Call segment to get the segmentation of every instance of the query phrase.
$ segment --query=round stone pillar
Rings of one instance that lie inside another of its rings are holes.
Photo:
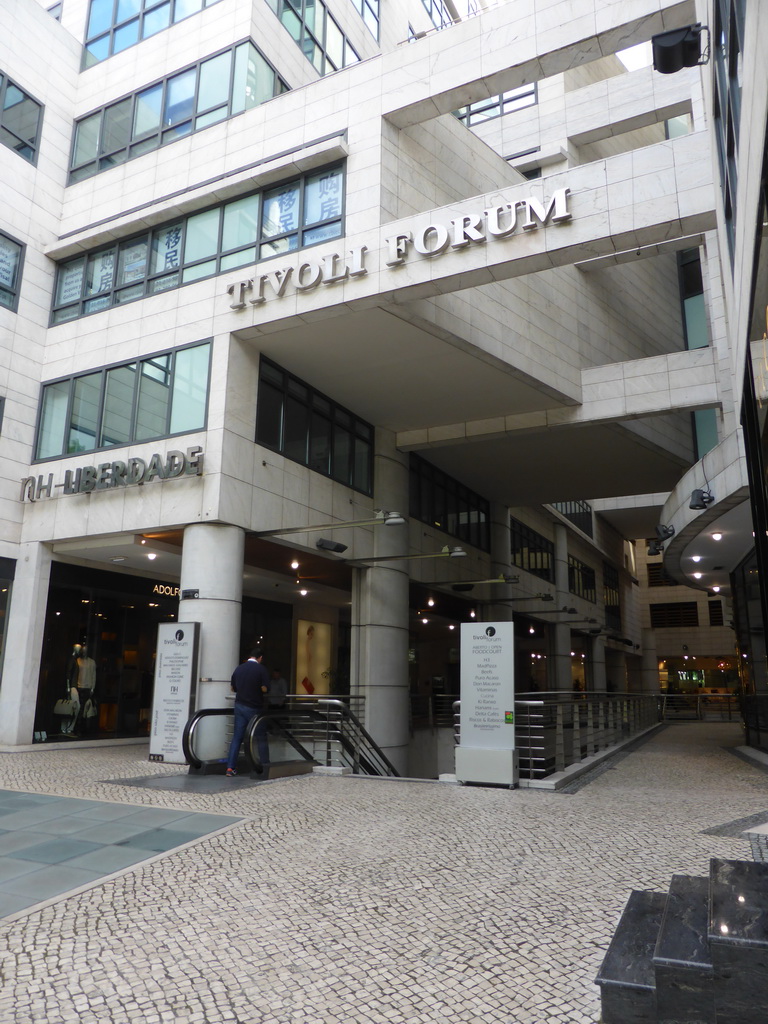
[[[199,597],[192,599],[181,599],[179,605],[179,620],[200,622],[199,681],[197,687],[196,709],[228,707],[231,674],[240,660],[240,637],[244,544],[244,531],[238,527],[216,524],[191,524],[185,528],[181,568],[180,591],[198,591]]]
[[[409,718],[408,645],[409,641],[409,562],[404,560],[354,570],[352,598],[352,692],[365,696],[365,727],[401,775],[408,772]],[[377,429],[374,461],[375,507],[408,515],[408,456],[395,448],[394,434]],[[408,553],[408,526],[376,526],[373,531],[374,557]]]
[[[561,691],[572,691],[573,685],[571,662],[571,625],[567,622],[555,622],[553,631],[554,643],[554,689]],[[568,547],[567,530],[562,524],[556,523],[554,527],[555,539],[555,565],[556,605],[558,609],[569,606],[570,594],[568,580]]]

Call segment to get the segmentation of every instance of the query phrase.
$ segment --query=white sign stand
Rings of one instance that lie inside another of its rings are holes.
[[[466,623],[461,625],[461,654],[460,658],[461,694],[460,744],[456,750],[456,776],[458,781],[513,786],[519,783],[515,747],[514,698],[514,624],[510,622],[495,623]]]
[[[149,754],[149,760],[169,763],[186,764],[182,743],[184,728],[192,712],[196,687],[200,624],[196,622],[177,623],[159,623],[158,632]]]

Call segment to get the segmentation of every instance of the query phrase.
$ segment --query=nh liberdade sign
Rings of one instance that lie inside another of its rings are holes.
[[[411,257],[436,258],[445,253],[492,241],[503,240],[519,231],[531,232],[550,223],[561,224],[573,219],[568,207],[568,187],[555,191],[547,204],[532,197],[442,219],[436,216],[433,221],[416,229],[398,231],[384,239],[384,263],[389,269],[402,265]],[[346,258],[336,251],[302,263],[297,267],[289,265],[234,282],[227,287],[231,309],[242,309],[250,305],[260,305],[270,298],[282,298],[290,289],[294,292],[309,291],[322,285],[329,285],[367,274],[366,259],[370,247],[363,245],[350,250]]]

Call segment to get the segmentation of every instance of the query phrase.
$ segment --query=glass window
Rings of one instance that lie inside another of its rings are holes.
[[[15,310],[17,301],[23,250],[23,246],[4,234],[0,234],[0,305]]]
[[[62,454],[63,439],[65,434],[70,388],[69,380],[46,386],[43,392],[39,431],[38,429],[37,457],[42,459]]]
[[[104,403],[103,420],[99,447],[115,445],[124,444],[130,441],[133,410],[133,400],[136,384],[136,363],[107,370]]]
[[[369,494],[372,486],[372,454],[370,440],[372,428],[319,392],[262,358],[257,406],[256,441],[317,472]],[[359,434],[353,438],[353,430]]]
[[[313,65],[319,74],[323,75],[359,61],[359,57],[330,14],[322,0],[267,0],[271,7],[302,51],[304,55]],[[357,8],[362,12],[365,0],[355,0]],[[368,0],[369,4],[378,8],[378,0]],[[377,36],[378,26],[371,30]],[[372,20],[369,13],[368,25]]]
[[[75,379],[73,393],[66,453],[73,453],[90,450],[96,447],[96,438],[99,414],[102,373],[97,373]]]
[[[6,76],[0,72],[0,143],[1,143],[32,163],[36,162],[39,131],[42,117],[42,106]]]
[[[215,208],[188,218],[186,224],[184,254],[184,263],[194,262],[217,253],[218,249],[219,224],[220,220],[220,208]]]
[[[174,368],[170,428],[171,434],[197,429],[205,422],[210,354],[208,345],[179,350],[176,354]]]
[[[340,237],[344,231],[340,216],[343,206],[343,168],[338,165],[262,193],[253,193],[160,227],[112,246],[62,263],[58,269],[52,323],[59,323],[99,310],[256,262],[258,238],[275,235],[260,246],[261,258]],[[339,218],[302,228],[302,223],[330,215]]]
[[[133,158],[248,109],[284,91],[288,88],[250,41],[237,45],[87,116],[76,123],[69,180],[71,184]],[[150,14],[156,14],[155,8],[144,16],[145,24]],[[134,32],[136,23],[131,23],[130,31]]]
[[[84,51],[84,67],[88,67],[136,43],[141,39],[149,38],[159,31],[214,4],[217,0],[134,0],[97,0],[91,0]]]
[[[167,432],[166,427],[170,402],[170,354],[143,361],[140,365],[140,377],[135,435],[138,440],[161,436]]]
[[[167,433],[180,433],[204,428],[209,374],[210,342],[153,356],[144,360],[112,367],[43,386],[36,452],[37,460],[83,451],[89,451],[161,436]]]

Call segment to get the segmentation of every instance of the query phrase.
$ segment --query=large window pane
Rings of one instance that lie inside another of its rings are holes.
[[[332,18],[328,18],[327,24],[326,45],[326,52],[336,68],[340,68],[343,66],[344,50],[344,36]]]
[[[266,238],[276,235],[291,232],[297,230],[299,226],[299,186],[297,182],[265,193],[264,198],[264,213],[262,237]]]
[[[59,270],[56,293],[56,306],[79,300],[82,294],[86,258],[82,257],[72,261],[63,266]]]
[[[113,5],[113,0],[92,0],[87,32],[87,37],[90,39],[108,29],[112,23]]]
[[[113,37],[113,52],[118,53],[138,42],[139,34],[139,20],[137,19],[115,30]]]
[[[27,142],[35,142],[37,135],[40,105],[10,82],[7,86],[3,105],[2,122],[3,126],[19,138]]]
[[[166,427],[170,402],[170,355],[162,355],[141,363],[136,429],[135,435],[137,440],[161,436],[167,433]]]
[[[43,392],[40,426],[37,449],[37,458],[47,458],[62,455],[70,386],[69,380],[46,386]]]
[[[187,220],[185,236],[184,257],[184,263],[193,262],[216,254],[218,247],[218,240],[220,213],[220,209],[216,208],[193,216]]]
[[[67,453],[86,451],[96,447],[96,440],[101,389],[102,373],[95,373],[85,377],[77,378],[74,382],[73,397],[67,445]]]
[[[100,446],[123,444],[131,441],[131,425],[136,377],[136,363],[125,366],[118,367],[107,372]]]
[[[118,286],[129,284],[138,281],[143,281],[146,273],[148,245],[146,239],[139,239],[134,242],[124,243],[121,247],[119,254],[117,282]]]
[[[169,126],[177,124],[191,117],[193,112],[194,95],[196,76],[196,69],[191,69],[168,80],[164,114],[164,125]]]
[[[182,229],[182,223],[173,225],[162,228],[153,233],[152,244],[151,273],[157,273],[178,268],[180,264]]]
[[[115,265],[115,248],[89,256],[85,287],[85,295],[93,295],[111,289],[112,285]]]
[[[328,419],[313,412],[311,420],[311,427],[309,445],[309,457],[308,462],[309,468],[325,475],[330,475],[331,429],[331,425]]]
[[[136,98],[133,129],[133,138],[139,137],[147,132],[155,131],[159,128],[162,102],[162,85],[158,84],[139,93]]]
[[[21,246],[0,234],[0,304],[12,307],[15,297],[21,251]]]
[[[174,12],[174,21],[177,22],[201,10],[202,8],[202,0],[176,0]]]
[[[147,38],[167,27],[170,23],[170,3],[167,3],[148,12],[144,18],[142,32],[142,38]]]
[[[259,388],[257,410],[257,424],[256,441],[272,448],[280,450],[282,446],[283,395],[282,391],[262,381]]]
[[[120,23],[129,19],[139,14],[141,10],[141,0],[117,0],[116,19],[116,23]]]
[[[340,217],[342,202],[342,175],[339,170],[319,174],[307,179],[305,194],[304,225]]]
[[[177,352],[175,357],[170,433],[204,428],[208,380],[210,346],[206,344]]]
[[[131,99],[129,98],[107,108],[104,112],[103,130],[101,146],[101,153],[108,153],[116,149],[125,148],[128,144],[130,135],[131,113]]]
[[[258,236],[259,195],[256,194],[228,204],[224,208],[224,216],[222,240],[222,251],[239,248],[253,243]]]
[[[73,166],[95,159],[98,153],[99,136],[102,116],[100,111],[78,122],[76,126],[73,159]]]
[[[283,452],[288,458],[306,465],[307,461],[307,443],[309,411],[304,404],[291,397],[287,397],[285,405],[285,418]]]
[[[228,103],[230,88],[230,75],[232,59],[232,52],[228,51],[202,63],[200,67],[200,74],[198,92],[197,111],[203,111]]]

